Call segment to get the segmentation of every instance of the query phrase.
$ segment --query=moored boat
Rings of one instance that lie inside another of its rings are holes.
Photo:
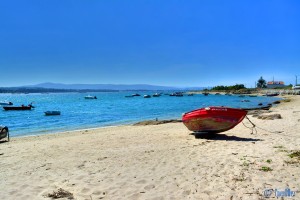
[[[266,96],[270,97],[277,96],[280,94],[278,93],[267,93]]]
[[[86,99],[98,99],[96,98],[98,97],[89,95],[84,97]]]
[[[203,132],[216,133],[226,131],[233,128],[243,120],[247,113],[245,110],[226,107],[215,107],[211,107],[201,108],[190,112],[184,113],[182,117],[182,120],[184,124],[190,131],[199,132]]]
[[[0,105],[13,105],[13,103],[12,102],[8,102],[4,101],[6,102],[0,102]]]
[[[28,106],[20,105],[22,106],[3,106],[3,109],[7,111],[10,110],[30,110],[35,107],[31,105],[33,104],[29,104]]]
[[[183,96],[182,92],[174,92],[176,93],[172,93],[168,96],[172,96],[181,97]]]
[[[151,98],[151,95],[145,95],[142,97],[147,98]]]
[[[136,93],[131,95],[134,97],[135,96],[142,96],[140,94]]]
[[[45,112],[44,112],[46,116],[55,115],[59,115],[62,113],[59,111],[47,111]]]
[[[8,127],[4,126],[5,127],[0,126],[0,140],[7,137],[7,141],[11,140],[10,139],[9,136],[9,132]]]

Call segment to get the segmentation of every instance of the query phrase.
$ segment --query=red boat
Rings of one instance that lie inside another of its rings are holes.
[[[247,113],[245,110],[226,107],[205,107],[207,108],[202,108],[189,112],[183,114],[182,120],[184,124],[190,131],[199,132],[210,132],[216,133],[226,131],[233,128],[243,120]]]
[[[3,109],[8,111],[9,110],[30,110],[35,107],[30,104],[27,106],[23,106],[25,105],[19,106],[3,106]]]

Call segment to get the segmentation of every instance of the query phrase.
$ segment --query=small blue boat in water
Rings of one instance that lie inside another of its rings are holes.
[[[59,111],[47,111],[45,112],[44,112],[46,116],[55,115],[59,115],[62,113]]]

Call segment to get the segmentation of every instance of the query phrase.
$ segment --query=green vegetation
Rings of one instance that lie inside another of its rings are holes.
[[[242,165],[248,167],[250,163],[249,163],[246,161],[244,161]]]
[[[260,88],[266,88],[267,87],[266,82],[263,78],[262,76],[261,76],[257,83],[257,87]]]
[[[300,151],[295,151],[288,155],[290,158],[295,158],[299,160],[300,160]]]
[[[266,160],[266,162],[270,164],[272,161],[273,160],[270,159]]]
[[[243,161],[243,163],[239,166],[248,167],[251,165],[249,164],[255,164],[249,160],[247,160],[245,156],[239,159]]]
[[[262,166],[260,170],[262,171],[269,172],[267,171],[272,171],[274,169],[269,168],[271,167]]]
[[[242,84],[235,84],[237,85],[230,86],[226,86],[220,85],[222,86],[216,86],[211,89],[212,90],[216,90],[220,91],[220,90],[224,91],[237,90],[246,89],[246,87]]]
[[[283,87],[276,87],[272,89],[292,89],[293,85],[291,84],[288,85]]]

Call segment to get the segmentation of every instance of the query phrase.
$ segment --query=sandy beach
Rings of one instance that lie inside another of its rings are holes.
[[[283,119],[263,120],[249,115],[250,120],[257,125],[257,132],[247,128],[241,123],[233,129],[219,134],[212,138],[197,138],[181,123],[170,123],[157,125],[137,126],[121,126],[69,132],[48,135],[14,138],[9,142],[0,142],[0,186],[1,190],[0,199],[50,199],[59,194],[67,193],[62,199],[146,199],[156,200],[163,199],[218,199],[222,200],[249,199],[264,199],[263,193],[265,189],[283,190],[287,188],[296,192],[296,196],[288,199],[300,199],[300,162],[299,157],[288,156],[300,150],[300,96],[289,96],[291,102],[283,102],[271,108],[269,112],[262,115],[280,114]],[[250,124],[245,118],[243,123],[250,128]],[[276,199],[273,193],[270,199]]]

